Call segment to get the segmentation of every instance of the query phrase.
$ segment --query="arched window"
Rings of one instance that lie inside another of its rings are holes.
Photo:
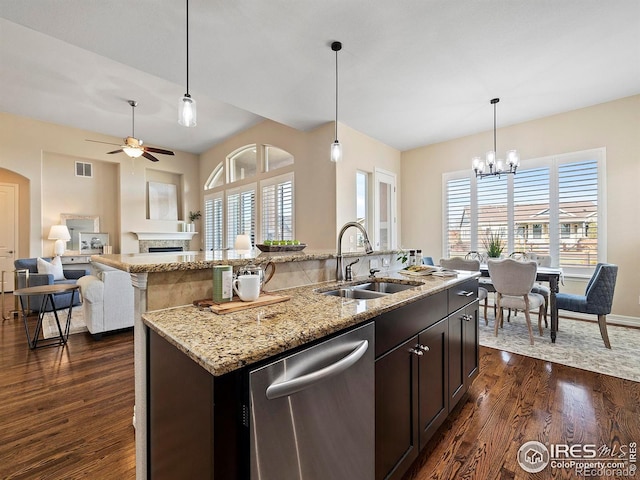
[[[213,170],[204,186],[204,189],[207,190],[224,185],[224,177],[223,173],[224,171],[223,164],[221,161]]]

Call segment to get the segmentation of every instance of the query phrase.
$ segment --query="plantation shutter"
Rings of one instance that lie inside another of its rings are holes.
[[[446,200],[446,229],[447,227],[445,252],[448,257],[460,256],[464,257],[471,249],[471,243],[470,178],[462,178],[447,181]]]
[[[508,213],[507,190],[507,175],[499,177],[487,177],[478,182],[477,191],[477,218],[478,250],[484,254],[487,250],[487,245],[490,239],[500,239],[503,249],[503,254],[508,254],[507,248],[508,232]]]
[[[230,191],[227,195],[227,248],[233,248],[236,236],[240,234],[246,234],[250,236],[252,245],[255,245],[255,216],[256,218],[255,185],[250,188],[251,189]]]
[[[223,249],[223,201],[222,194],[205,199],[205,251],[218,250]]]
[[[559,239],[559,260],[560,266],[575,267],[594,266],[598,263],[597,250],[599,232],[598,225],[598,163],[596,159],[577,162],[563,163],[558,166],[558,224],[555,229]]]
[[[293,189],[293,177],[290,173],[289,175],[281,176],[261,183],[262,187],[262,236],[263,240],[294,240],[293,209],[294,202]]]
[[[520,170],[514,178],[514,252],[533,252],[543,255],[550,255],[550,222],[549,167]]]

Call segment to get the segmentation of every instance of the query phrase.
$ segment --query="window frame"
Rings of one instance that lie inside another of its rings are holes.
[[[607,236],[606,205],[606,147],[554,155],[527,160],[526,165],[520,167],[517,174],[525,170],[545,167],[549,168],[549,229],[557,233],[549,236],[549,250],[553,260],[553,265],[558,266],[559,258],[562,222],[559,217],[559,170],[561,165],[592,160],[596,162],[597,174],[597,262],[606,262]],[[449,251],[448,210],[448,181],[469,179],[471,246],[470,250],[477,250],[481,243],[477,235],[477,193],[478,183],[484,179],[477,179],[474,173],[470,170],[442,173],[442,219],[443,232],[442,236],[443,256],[447,256]],[[508,222],[506,250],[512,251],[514,237],[516,233],[513,215],[514,181],[513,175],[507,175],[507,206],[510,211]],[[562,265],[563,270],[566,275],[580,277],[590,276],[594,270],[594,266],[572,266]],[[530,228],[525,234],[533,238],[533,232]]]

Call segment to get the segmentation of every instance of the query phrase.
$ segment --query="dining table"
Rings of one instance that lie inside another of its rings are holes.
[[[556,295],[559,290],[559,284],[563,278],[563,272],[562,268],[554,267],[545,267],[537,266],[536,280],[540,282],[548,282],[550,291],[549,298],[549,305],[551,320],[551,325],[550,334],[552,343],[555,343],[558,329],[558,310],[556,300]],[[483,277],[490,277],[487,264],[481,264],[480,268],[480,272]]]

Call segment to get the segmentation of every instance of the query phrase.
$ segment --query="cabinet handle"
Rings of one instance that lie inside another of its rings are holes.
[[[430,351],[430,348],[428,346],[420,344],[417,344],[416,347],[417,348],[420,350],[424,351],[422,352],[426,352]]]
[[[473,295],[475,293],[472,291],[461,291],[456,294],[459,296],[463,296],[468,297]]]
[[[413,348],[412,348],[408,350],[409,352],[418,356],[422,356],[423,354],[424,353],[420,350]]]
[[[463,320],[468,322],[471,321],[472,317],[471,315],[466,314],[461,316]]]

